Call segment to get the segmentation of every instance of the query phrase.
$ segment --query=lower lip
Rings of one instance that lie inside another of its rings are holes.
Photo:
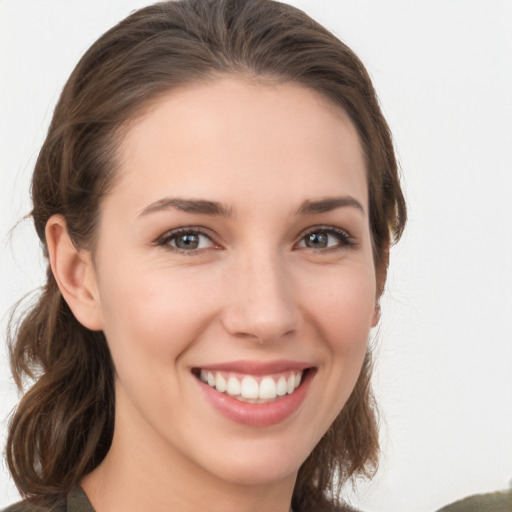
[[[259,404],[247,403],[236,399],[224,393],[220,393],[213,388],[198,379],[196,379],[209,402],[223,415],[229,419],[240,424],[255,427],[261,427],[273,425],[282,422],[294,414],[299,408],[305,397],[314,374],[313,370],[309,369],[304,375],[304,379],[299,387],[291,395],[286,395],[271,402]]]

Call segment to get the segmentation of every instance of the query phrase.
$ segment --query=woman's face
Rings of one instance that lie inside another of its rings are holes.
[[[357,379],[365,355],[370,328],[376,323],[376,288],[369,227],[365,163],[356,130],[344,112],[307,88],[293,84],[261,85],[231,76],[167,94],[129,128],[120,147],[120,178],[102,204],[94,268],[98,322],[106,335],[116,369],[116,428],[114,442],[129,448],[133,460],[150,453],[152,462],[233,482],[258,484],[295,477],[297,470],[346,403]]]

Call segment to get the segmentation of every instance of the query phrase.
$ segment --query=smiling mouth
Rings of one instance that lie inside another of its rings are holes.
[[[229,396],[241,402],[257,404],[273,402],[287,395],[292,395],[299,387],[307,370],[290,370],[268,375],[256,375],[242,374],[231,372],[207,370],[198,368],[193,370],[193,374],[204,383],[218,392]]]

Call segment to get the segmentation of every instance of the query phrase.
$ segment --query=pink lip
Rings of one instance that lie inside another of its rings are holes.
[[[241,360],[239,361],[235,361],[209,365],[198,367],[201,369],[208,371],[220,371],[238,373],[252,375],[268,375],[292,370],[297,371],[301,371],[314,366],[310,363],[287,360],[281,360],[269,362],[258,362]]]
[[[284,396],[268,403],[257,404],[242,402],[224,393],[221,393],[198,379],[196,380],[200,388],[214,408],[229,420],[252,427],[266,427],[282,422],[291,416],[298,410],[305,398],[311,382],[316,372],[313,368],[306,372],[300,385],[292,394]],[[222,371],[235,371],[255,375],[254,370],[259,370],[259,364],[249,372],[247,366],[233,365],[222,366],[200,367],[204,369]],[[265,372],[269,374],[292,369],[289,364],[285,367],[278,365],[265,365]],[[293,369],[303,369],[298,367],[294,365]]]

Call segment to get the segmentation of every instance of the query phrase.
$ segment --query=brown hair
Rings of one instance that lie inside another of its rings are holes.
[[[92,250],[101,197],[111,188],[116,175],[116,151],[124,126],[160,95],[172,89],[207,80],[224,73],[238,73],[248,77],[295,82],[315,90],[345,110],[357,128],[367,161],[370,221],[379,297],[384,288],[390,243],[400,237],[407,217],[390,132],[380,109],[371,81],[361,62],[345,44],[298,9],[270,0],[190,0],[163,2],[137,11],[102,36],[83,56],[67,82],[55,110],[49,131],[36,163],[32,183],[33,219],[46,256],[45,225],[51,215],[59,213],[65,217],[71,238],[77,246]],[[50,269],[41,296],[10,336],[11,367],[19,388],[28,377],[35,382],[21,400],[11,420],[7,444],[8,465],[20,492],[35,503],[48,503],[80,484],[82,477],[98,465],[108,451],[113,434],[114,402],[113,365],[103,333],[86,330],[74,317],[60,293]],[[378,432],[370,385],[371,359],[368,353],[355,389],[337,419],[301,467],[293,495],[293,508],[298,511],[335,509],[338,485],[357,474],[370,474],[377,464]]]

